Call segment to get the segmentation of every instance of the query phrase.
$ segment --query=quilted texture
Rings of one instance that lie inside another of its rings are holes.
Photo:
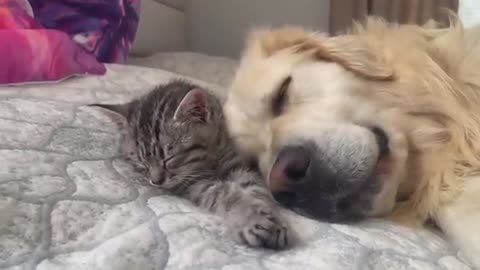
[[[124,66],[110,65],[105,77],[74,78],[54,85],[0,88],[0,268],[9,270],[26,269],[52,270],[61,269],[123,270],[138,269],[331,269],[449,269],[454,270],[471,269],[457,254],[456,250],[435,233],[422,230],[413,230],[374,220],[350,226],[329,224],[306,219],[285,211],[299,237],[298,243],[290,250],[279,252],[251,249],[233,242],[225,233],[225,228],[220,218],[197,209],[188,202],[165,194],[144,184],[128,165],[118,157],[119,131],[109,118],[100,111],[82,105],[93,102],[122,102],[148,91],[155,85],[171,79],[174,74],[152,69]]]

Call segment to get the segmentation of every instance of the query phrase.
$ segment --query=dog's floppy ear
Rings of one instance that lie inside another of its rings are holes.
[[[268,57],[281,50],[288,49],[292,49],[295,51],[301,51],[303,52],[315,49],[318,44],[317,35],[320,34],[313,32],[309,32],[302,28],[291,26],[286,26],[281,28],[275,29],[260,28],[256,29],[250,33],[247,43],[247,52],[251,54],[255,54],[260,57]]]
[[[284,27],[273,30],[260,29],[253,32],[250,36],[249,47],[247,50],[250,54],[257,54],[257,56],[268,57],[284,49],[292,50],[297,53],[304,53],[325,61],[332,61],[341,65],[346,69],[351,71],[360,76],[377,80],[391,80],[394,76],[393,68],[389,66],[383,57],[382,52],[376,50],[373,44],[358,36],[352,35],[342,35],[334,37],[327,37],[318,33],[297,27]]]
[[[315,55],[319,58],[336,62],[341,65],[346,69],[366,78],[378,80],[391,80],[394,76],[393,68],[386,62],[382,54],[383,52],[376,50],[372,44],[356,36],[350,35],[341,35],[343,36],[331,37],[326,39],[320,43]]]

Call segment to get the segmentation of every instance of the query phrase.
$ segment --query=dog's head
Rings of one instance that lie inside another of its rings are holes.
[[[241,152],[248,157],[257,161],[270,189],[277,200],[286,206],[308,215],[327,220],[338,221],[367,216],[380,216],[391,212],[396,202],[402,196],[411,195],[420,183],[428,166],[423,166],[424,154],[448,142],[450,138],[438,109],[443,103],[429,92],[437,80],[417,73],[424,68],[430,72],[433,68],[419,65],[427,65],[428,56],[423,54],[424,46],[433,39],[434,31],[431,36],[420,28],[397,30],[396,38],[408,36],[408,40],[390,40],[396,36],[383,35],[389,28],[378,22],[374,38],[368,33],[328,37],[296,28],[284,28],[276,30],[259,30],[254,32],[249,40],[224,108],[230,132]],[[422,49],[396,50],[414,45]]]

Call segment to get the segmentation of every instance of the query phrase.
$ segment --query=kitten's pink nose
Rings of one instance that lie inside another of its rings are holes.
[[[165,174],[163,168],[161,168],[157,166],[158,167],[151,167],[149,170],[149,180],[151,184],[155,186],[159,186],[164,182],[165,178]]]

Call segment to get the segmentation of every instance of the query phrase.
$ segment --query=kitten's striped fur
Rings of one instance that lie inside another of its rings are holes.
[[[248,167],[235,151],[225,125],[221,102],[207,91],[183,81],[174,81],[165,85],[159,86],[149,93],[127,104],[119,105],[93,104],[121,114],[127,120],[128,126],[126,145],[129,159],[140,168],[144,169],[151,184],[167,190],[174,194],[191,200],[194,204],[224,216],[228,224],[238,238],[250,246],[279,249],[288,246],[289,234],[286,223],[278,213],[276,204],[257,171]]]

